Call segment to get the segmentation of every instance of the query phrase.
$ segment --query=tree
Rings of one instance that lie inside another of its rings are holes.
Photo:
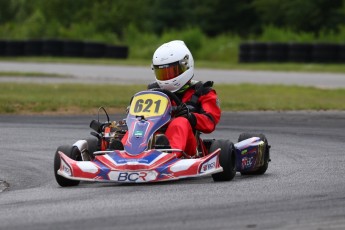
[[[203,31],[209,35],[212,36],[224,33],[229,32],[236,34],[245,35],[257,32],[259,27],[256,13],[254,9],[251,4],[252,0],[209,0],[203,1],[203,4],[199,4],[197,0],[194,1],[195,7],[196,21]]]
[[[339,25],[344,24],[345,16],[344,10],[338,10],[343,7],[344,1],[340,0],[291,0],[287,1],[279,0],[254,0],[253,5],[258,13],[260,19],[263,25],[271,25],[288,28],[298,32],[303,31],[317,33],[322,30],[331,31],[337,29]]]

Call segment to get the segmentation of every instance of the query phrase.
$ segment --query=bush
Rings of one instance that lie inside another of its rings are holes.
[[[156,36],[151,33],[141,33],[138,29],[133,26],[129,26],[125,31],[125,39],[130,48],[130,53],[129,58],[138,59],[146,59],[151,60],[154,51],[162,44],[174,40],[183,40],[191,51],[195,60],[207,60],[229,62],[237,62],[238,45],[241,39],[238,36],[228,35],[222,35],[212,38],[210,38],[203,34],[199,28],[191,28],[187,30],[177,31],[165,31],[161,37]]]
[[[220,35],[211,39],[212,38],[205,38],[203,42],[202,47],[197,53],[196,58],[200,59],[201,60],[206,60],[226,62],[235,63],[237,62],[238,52],[238,47],[240,42],[240,38],[238,36],[229,34],[227,35]]]
[[[195,54],[201,49],[203,41],[206,37],[201,31],[199,28],[190,28],[185,30],[179,31],[174,30],[170,31],[165,31],[162,36],[160,40],[160,43],[164,43],[173,40],[183,40],[186,44],[193,54]]]
[[[131,24],[124,31],[124,39],[126,43],[130,48],[129,54],[129,58],[136,59],[144,59],[151,60],[152,58],[153,52],[159,45],[159,40],[157,36],[155,34],[151,33],[147,33],[139,31],[135,26]]]
[[[278,28],[273,26],[265,26],[263,32],[256,40],[257,40],[265,42],[311,42],[315,41],[315,35],[311,33],[305,32],[301,32],[297,33],[292,31],[292,30],[282,28]]]

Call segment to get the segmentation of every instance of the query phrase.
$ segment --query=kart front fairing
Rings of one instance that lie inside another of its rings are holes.
[[[170,100],[168,96],[160,92],[156,91],[143,91],[134,95],[126,121],[128,128],[128,137],[126,143],[124,144],[124,148],[127,153],[131,155],[137,155],[148,149],[149,141],[154,133],[165,124],[170,121],[172,108]]]
[[[124,146],[124,150],[100,151],[94,153],[94,159],[90,161],[76,161],[66,156],[63,152],[59,152],[61,160],[60,168],[58,174],[71,180],[122,182],[136,183],[175,180],[190,177],[198,177],[212,174],[224,171],[220,165],[219,160],[220,148],[204,157],[193,159],[183,159],[177,158],[172,152],[182,150],[164,149],[150,149],[152,138],[159,128],[160,128],[171,120],[172,107],[169,97],[163,93],[158,91],[143,91],[134,95],[130,107],[126,120],[128,128],[128,136]],[[84,148],[80,141],[77,146],[81,152]]]
[[[190,177],[197,177],[204,176],[219,172],[223,170],[219,163],[219,154],[220,148],[211,154],[202,158],[194,159],[177,159],[174,154],[163,152],[156,150],[151,150],[145,151],[135,157],[130,156],[124,151],[114,150],[116,151],[105,153],[98,153],[93,161],[75,161],[66,156],[64,153],[60,152],[60,156],[62,161],[58,174],[69,179],[89,181],[110,182],[126,182],[135,183],[152,182],[174,180]]]

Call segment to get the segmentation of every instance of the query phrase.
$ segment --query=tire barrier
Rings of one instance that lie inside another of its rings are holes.
[[[288,44],[280,43],[271,43],[267,44],[267,61],[270,62],[286,62],[288,59],[288,48],[289,48]]]
[[[267,44],[265,43],[258,43],[252,42],[250,43],[244,43],[240,44],[239,57],[239,61],[242,62],[263,62],[267,60]]]
[[[240,43],[239,50],[239,62],[245,63],[250,62],[251,62],[251,44],[249,43],[242,43],[241,45]]]
[[[126,59],[128,56],[128,47],[126,46],[107,46],[105,56],[109,58],[115,58]]]
[[[14,41],[7,41],[6,44],[6,50],[5,55],[11,57],[24,56],[25,53],[24,52],[25,42],[21,41],[17,41],[13,40]]]
[[[253,62],[265,62],[267,59],[267,43],[255,43],[251,44],[251,48],[250,55],[251,53],[250,61]]]
[[[80,41],[64,41],[63,48],[63,55],[67,57],[81,57],[83,56],[84,48],[84,42]]]
[[[0,40],[0,56],[5,56],[6,52],[6,41],[2,40]]]
[[[128,57],[129,49],[127,46],[118,46],[95,42],[89,42],[70,40],[46,39],[32,39],[30,40],[0,40],[0,56],[44,56],[67,57],[76,57],[99,58],[112,58],[125,59]]]
[[[84,57],[95,58],[100,58],[105,56],[106,46],[106,45],[102,43],[92,42],[85,42],[84,45]]]
[[[345,63],[345,44],[319,43],[272,43],[252,42],[249,43],[244,43],[240,44],[239,49],[239,57],[238,55],[239,62],[245,63],[252,62],[250,63],[261,62],[285,62],[308,63]]]
[[[338,54],[339,62],[341,63],[345,63],[345,44],[341,44],[339,45]]]
[[[336,62],[339,60],[335,60],[338,56],[338,46],[335,44],[328,44],[325,43],[321,44],[314,44],[312,54],[312,58],[313,62],[320,63],[329,63]]]
[[[26,56],[41,56],[42,54],[42,42],[39,40],[29,40],[25,42],[25,44],[24,51]]]
[[[312,44],[304,43],[291,43],[290,45],[289,43],[288,60],[289,62],[306,63],[308,63],[312,61],[312,54],[313,46]]]
[[[45,56],[63,56],[63,46],[64,42],[62,40],[58,40],[52,39],[54,40],[43,40],[42,43],[42,55]]]

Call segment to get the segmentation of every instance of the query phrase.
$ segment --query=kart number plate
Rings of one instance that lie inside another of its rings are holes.
[[[168,98],[164,96],[158,94],[150,93],[146,93],[144,94],[136,95],[133,99],[131,104],[129,113],[135,116],[144,116],[145,118],[155,116],[160,116],[164,114],[168,105]]]

